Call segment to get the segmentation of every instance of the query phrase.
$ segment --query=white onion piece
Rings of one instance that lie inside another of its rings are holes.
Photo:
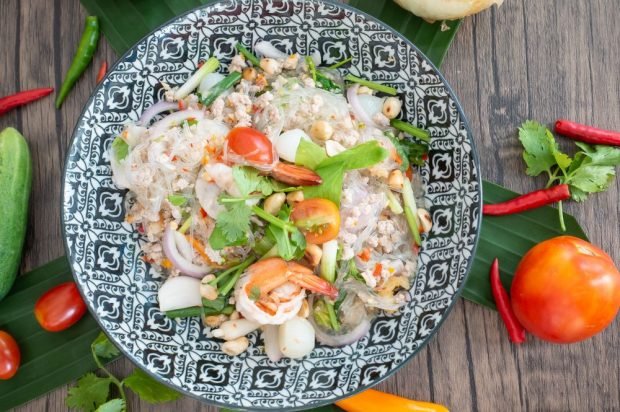
[[[265,348],[265,352],[268,358],[273,362],[278,362],[283,356],[279,346],[279,325],[263,325],[263,337]]]
[[[225,78],[224,74],[218,73],[208,73],[202,80],[199,85],[198,90],[201,94],[204,94],[216,84]]]
[[[187,239],[184,235],[177,231],[173,231],[173,235],[175,236],[175,240],[177,248],[183,257],[188,261],[192,261],[194,256],[194,252],[192,247]]]
[[[158,298],[160,310],[164,312],[168,311],[196,306],[202,306],[202,302],[200,294],[200,281],[194,278],[185,276],[175,276],[167,279],[159,289],[158,294]]]
[[[284,356],[294,359],[299,359],[311,353],[315,345],[315,330],[312,324],[306,319],[299,317],[295,317],[282,324],[279,328],[279,348]]]
[[[277,49],[274,45],[267,41],[259,41],[254,47],[255,52],[265,57],[269,58],[280,59],[284,59],[288,57],[287,54]]]
[[[358,98],[360,97],[358,94],[359,84],[355,84],[347,89],[347,99],[357,120],[364,123],[368,126],[377,126],[372,119],[367,113],[364,107]]]
[[[370,322],[366,316],[352,329],[349,332],[341,334],[331,334],[326,332],[315,322],[314,315],[312,312],[314,307],[314,295],[311,295],[308,299],[308,303],[311,309],[311,313],[307,320],[314,326],[316,340],[320,343],[328,346],[337,347],[343,346],[354,343],[366,335],[370,328]]]
[[[165,111],[174,110],[178,109],[178,103],[174,102],[168,102],[163,100],[154,104],[144,111],[136,123],[139,126],[147,126],[155,116]]]
[[[384,98],[378,97],[373,95],[363,94],[357,96],[359,101],[360,105],[367,115],[372,119],[377,113],[381,113],[383,106]]]
[[[180,100],[188,95],[198,87],[200,83],[204,76],[209,73],[215,71],[219,67],[219,63],[216,59],[210,58],[178,89],[174,92],[174,100]]]
[[[218,197],[222,191],[215,183],[206,181],[200,178],[198,178],[195,185],[196,196],[202,208],[210,217],[216,219],[219,214],[220,213],[225,210],[224,206],[218,203]]]
[[[176,241],[175,231],[169,225],[165,231],[162,242],[164,253],[177,270],[187,275],[198,278],[201,278],[210,271],[209,266],[197,265],[186,259],[182,255],[179,251]]]
[[[229,320],[222,323],[219,328],[213,330],[212,333],[214,337],[219,338],[226,340],[233,340],[246,335],[252,332],[260,327],[260,324],[246,319],[238,319],[236,320]]]
[[[313,62],[317,67],[321,65],[321,56],[318,50],[314,50],[310,56]]]
[[[298,148],[301,140],[304,139],[310,141],[310,137],[301,129],[292,129],[280,134],[275,140],[275,148],[277,153],[280,158],[292,163],[295,162]]]
[[[150,138],[158,137],[171,127],[179,125],[185,120],[192,118],[198,120],[202,120],[204,117],[204,112],[200,110],[190,109],[180,111],[176,112],[165,117],[160,120],[152,125],[148,130]]]

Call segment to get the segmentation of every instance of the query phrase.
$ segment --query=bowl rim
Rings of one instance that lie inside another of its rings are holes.
[[[418,347],[414,350],[398,365],[379,378],[368,384],[359,386],[354,390],[344,395],[329,399],[324,399],[301,406],[280,408],[281,411],[299,411],[328,405],[349,397],[371,388],[386,380],[400,370],[407,364],[432,340],[452,311],[461,294],[469,276],[479,242],[482,223],[483,190],[478,152],[469,121],[464,112],[461,104],[453,89],[437,66],[412,42],[400,32],[388,24],[369,14],[346,3],[342,3],[337,0],[312,0],[318,3],[333,5],[353,12],[372,22],[376,23],[386,28],[422,57],[432,68],[441,81],[451,99],[455,102],[456,108],[469,138],[473,163],[477,171],[475,179],[478,185],[479,198],[477,203],[471,204],[480,210],[471,256],[467,262],[464,278],[438,323]],[[81,287],[73,264],[74,262],[67,240],[67,233],[65,217],[65,187],[71,149],[77,140],[80,123],[95,97],[104,84],[109,75],[133,52],[137,45],[145,41],[159,31],[174,23],[200,10],[214,6],[219,3],[236,2],[240,0],[217,0],[193,8],[164,22],[139,39],[119,57],[110,68],[102,81],[93,89],[80,114],[77,118],[65,156],[62,176],[60,201],[61,227],[64,249],[69,262],[72,275],[81,296],[85,302],[89,301]],[[115,344],[115,340],[104,326],[97,315],[96,311],[87,303],[88,310],[106,336],[123,355],[155,381],[168,387],[183,395],[199,401],[204,404],[215,406],[221,408],[228,408],[232,407],[238,410],[250,410],[235,404],[228,404],[210,400],[178,387],[149,370],[122,347]],[[273,410],[273,407],[251,407],[255,411]],[[304,2],[307,0],[283,0],[289,2]]]

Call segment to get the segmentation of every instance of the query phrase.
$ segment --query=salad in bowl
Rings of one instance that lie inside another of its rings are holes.
[[[147,108],[137,122],[130,122],[110,146],[112,178],[117,187],[127,190],[125,219],[147,240],[142,246],[144,260],[166,275],[157,293],[159,309],[170,318],[201,317],[211,339],[221,340],[221,350],[232,357],[245,352],[250,344],[246,335],[260,329],[266,355],[274,362],[284,357],[301,358],[313,352],[315,342],[334,347],[352,344],[368,333],[372,319],[381,313],[397,313],[408,301],[422,239],[433,225],[424,200],[424,189],[416,167],[426,162],[429,133],[399,119],[403,102],[392,87],[356,77],[341,69],[347,59],[324,68],[318,55],[285,54],[266,41],[260,41],[251,52],[238,42],[237,53],[223,73],[218,58],[208,57],[184,84],[178,86],[162,83],[165,98]]]

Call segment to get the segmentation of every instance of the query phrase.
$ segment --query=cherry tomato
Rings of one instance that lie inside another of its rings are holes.
[[[303,200],[295,205],[291,213],[290,218],[294,223],[305,235],[307,242],[314,244],[322,244],[337,237],[340,226],[340,217],[339,210],[336,204],[328,199],[318,198]]]
[[[231,130],[227,136],[228,142],[228,149],[234,153],[242,157],[248,162],[258,164],[272,164],[274,160],[273,146],[270,140],[262,133],[254,128],[246,127],[236,127]]]
[[[515,314],[526,330],[546,341],[558,343],[570,343],[588,338],[600,332],[612,322],[620,307],[620,275],[611,258],[602,250],[583,240],[569,236],[561,236],[539,243],[525,255],[517,268],[511,288],[512,304]]]
[[[19,348],[14,338],[6,332],[0,330],[0,380],[7,380],[11,378],[16,374],[20,364],[21,357]]]
[[[73,282],[67,282],[56,286],[43,294],[35,304],[34,313],[37,320],[43,329],[52,332],[56,332],[64,330],[70,327],[80,320],[86,312],[87,308],[78,290],[77,285]]]

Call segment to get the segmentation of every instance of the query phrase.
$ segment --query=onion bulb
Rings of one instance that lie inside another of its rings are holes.
[[[290,358],[295,359],[301,358],[311,353],[315,345],[315,331],[311,323],[306,319],[299,317],[295,317],[282,324],[279,328],[279,348],[283,355]]]
[[[200,280],[186,276],[175,276],[167,279],[160,288],[158,292],[158,298],[160,310],[164,312],[174,310],[197,306],[202,306],[202,302],[200,292]]]
[[[429,21],[442,20],[454,20],[474,14],[486,9],[494,5],[500,6],[504,0],[395,0],[397,4],[416,15]]]

